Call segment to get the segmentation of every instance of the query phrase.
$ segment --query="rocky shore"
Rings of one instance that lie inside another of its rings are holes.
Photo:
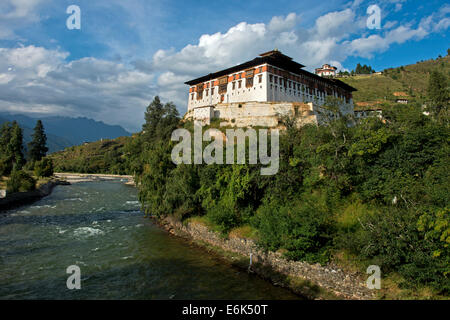
[[[233,238],[225,239],[217,233],[210,231],[205,225],[190,222],[182,223],[171,217],[158,220],[158,223],[172,234],[190,239],[199,244],[212,246],[221,250],[239,255],[241,260],[245,261],[240,267],[246,266],[250,271],[255,273],[277,285],[289,288],[296,293],[310,299],[340,299],[367,300],[375,298],[375,291],[367,288],[365,280],[360,278],[356,273],[347,273],[333,265],[324,266],[297,261],[290,261],[286,259],[279,253],[262,251],[252,239]],[[250,255],[252,262],[250,267]]]

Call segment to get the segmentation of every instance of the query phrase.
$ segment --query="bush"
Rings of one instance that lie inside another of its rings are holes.
[[[353,244],[360,255],[380,266],[385,273],[396,271],[405,278],[404,287],[412,287],[422,285],[429,285],[442,293],[448,293],[450,288],[448,280],[449,266],[448,247],[442,239],[444,234],[448,232],[449,210],[436,213],[426,213],[421,215],[417,210],[392,207],[386,208],[375,213],[367,215],[361,219],[362,229],[350,236],[349,245]],[[448,241],[448,237],[444,240]]]
[[[319,199],[304,199],[304,201],[288,205],[282,205],[272,204],[264,205],[259,211],[256,217],[255,222],[259,232],[260,239],[259,243],[266,249],[274,251],[281,249],[287,250],[285,255],[290,259],[307,261],[313,263],[326,263],[329,258],[329,250],[334,232],[331,221],[331,217],[327,209],[322,206]]]
[[[36,182],[30,175],[23,171],[14,169],[11,175],[9,180],[7,182],[7,193],[24,192],[35,190]]]
[[[47,158],[43,158],[41,161],[37,161],[34,166],[34,174],[38,177],[48,177],[52,176],[54,171],[53,168],[53,163],[51,159]]]

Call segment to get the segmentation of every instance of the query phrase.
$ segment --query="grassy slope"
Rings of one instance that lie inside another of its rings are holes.
[[[90,143],[84,145],[69,147],[62,151],[51,154],[49,157],[53,160],[55,171],[66,171],[90,173],[116,173],[114,172],[109,172],[108,166],[114,158],[121,155],[121,149],[130,138],[131,137],[120,137],[112,140],[107,139]]]
[[[359,76],[339,78],[344,82],[356,88],[358,91],[354,92],[354,102],[395,101],[395,97],[393,96],[393,92],[402,91],[408,94],[414,100],[421,100],[426,93],[429,78],[431,71],[438,70],[450,77],[450,55],[439,59],[432,59],[403,67],[388,69],[384,70],[382,75]]]

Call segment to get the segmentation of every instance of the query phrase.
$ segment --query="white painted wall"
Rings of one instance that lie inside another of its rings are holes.
[[[313,88],[308,91],[305,85],[297,82],[291,81],[291,88],[280,85],[280,77],[273,74],[273,81],[269,82],[269,71],[255,74],[253,81],[253,86],[249,88],[246,87],[246,79],[239,79],[227,84],[227,91],[224,95],[224,100],[221,102],[221,96],[218,91],[220,87],[214,86],[214,95],[211,95],[211,87],[203,91],[203,96],[201,100],[197,100],[197,92],[189,93],[188,110],[201,107],[212,106],[222,103],[257,102],[312,102],[318,105],[323,105],[326,100],[326,95]],[[351,98],[348,104],[353,108],[353,101]],[[261,83],[259,81],[259,75],[263,75]],[[217,79],[208,82],[213,84]],[[241,80],[241,88],[237,85]],[[233,82],[235,83],[235,89],[233,89]],[[261,65],[254,68],[258,68],[265,65]],[[279,80],[275,83],[275,77]],[[236,73],[227,76],[234,76]],[[300,90],[297,89],[300,84]]]

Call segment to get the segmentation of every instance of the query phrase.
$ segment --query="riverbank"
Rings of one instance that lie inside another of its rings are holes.
[[[253,240],[238,237],[224,238],[219,234],[208,229],[208,227],[200,223],[191,221],[183,223],[172,217],[166,217],[155,221],[170,233],[187,239],[223,257],[240,268],[245,268],[278,286],[288,288],[297,294],[309,299],[336,299],[369,300],[375,298],[375,293],[366,287],[365,280],[360,278],[357,273],[347,273],[333,265],[322,266],[318,264],[313,265],[298,261],[290,261],[284,258],[281,253],[271,252],[265,252],[259,248]]]
[[[103,174],[95,174],[73,173],[54,173],[54,176],[60,179],[62,179],[70,183],[86,182],[99,181],[111,180],[120,179],[126,180],[125,184],[134,186],[135,185],[134,181],[133,176],[129,175],[125,175]]]
[[[0,211],[13,209],[21,206],[27,204],[34,202],[50,194],[55,186],[60,185],[70,185],[70,183],[64,180],[61,180],[57,178],[52,178],[47,182],[40,185],[34,190],[26,192],[18,192],[10,194],[4,193],[4,197],[0,198]]]

